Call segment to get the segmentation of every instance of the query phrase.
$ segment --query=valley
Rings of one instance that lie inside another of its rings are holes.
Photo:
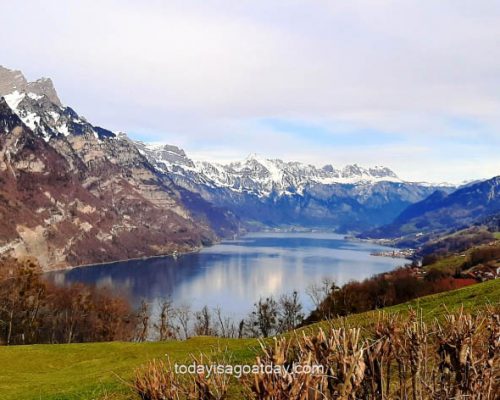
[[[45,270],[155,256],[189,252],[245,232],[273,228],[318,227],[341,233],[357,233],[389,223],[409,206],[426,198],[438,189],[443,193],[451,193],[454,187],[404,181],[387,167],[364,168],[354,164],[339,168],[328,165],[321,167],[260,157],[253,155],[242,161],[225,165],[191,160],[182,149],[171,145],[152,145],[132,140],[125,133],[116,133],[92,124],[69,107],[63,105],[50,78],[29,83],[20,72],[1,67],[0,134],[0,214],[5,222],[0,230],[0,246],[3,256],[35,256]]]

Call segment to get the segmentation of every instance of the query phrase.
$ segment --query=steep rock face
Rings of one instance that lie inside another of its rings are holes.
[[[4,96],[15,91],[22,92],[27,92],[39,96],[45,95],[50,101],[58,106],[62,106],[61,102],[54,87],[52,80],[49,78],[41,78],[34,82],[28,82],[21,71],[14,70],[10,70],[4,67],[0,66],[0,96]]]
[[[70,166],[66,159],[26,127],[21,125],[14,128],[7,134],[2,134],[0,149],[0,179],[2,183],[0,193],[0,212],[3,222],[0,234],[2,251],[17,256],[28,254],[35,255],[46,269],[75,265],[163,254],[196,248],[213,240],[214,236],[207,227],[199,226],[181,206],[169,190],[160,191],[161,182],[146,182],[155,175],[148,174],[132,179],[112,169],[112,164],[101,163],[102,168],[108,167],[106,177],[97,178],[90,171],[84,174]],[[103,171],[93,170],[101,176]]]
[[[21,71],[15,70],[11,70],[0,66],[0,97],[13,92],[16,90],[23,91],[28,83]]]
[[[438,232],[469,225],[477,221],[487,220],[488,216],[494,216],[500,212],[500,175],[491,179],[465,186],[449,194],[437,191],[424,200],[411,205],[402,212],[392,223],[367,232],[362,237],[383,238],[391,238],[433,232]]]
[[[236,217],[230,213],[208,204],[196,194],[177,187],[167,175],[159,173],[129,140],[118,137],[112,132],[92,125],[70,108],[61,106],[51,101],[48,95],[18,90],[25,82],[16,74],[10,74],[17,80],[9,86],[15,90],[0,99],[0,213],[4,222],[0,232],[0,255],[36,255],[45,269],[155,255],[168,254],[174,251],[188,251],[217,240],[217,234],[232,234],[238,227]]]
[[[423,199],[436,189],[430,185],[406,182],[398,178],[394,172],[384,167],[363,168],[355,164],[338,169],[329,164],[321,168],[296,162],[285,162],[281,160],[269,160],[253,155],[242,161],[226,165],[204,162],[194,162],[186,156],[185,152],[172,146],[149,145],[137,141],[136,145],[156,169],[168,175],[177,185],[190,191],[199,193],[201,197],[216,205],[230,210],[247,222],[273,226],[292,225],[327,227],[341,232],[358,231],[389,222],[409,205]],[[446,192],[451,189],[443,188]]]

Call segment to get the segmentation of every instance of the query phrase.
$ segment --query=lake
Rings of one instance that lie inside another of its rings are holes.
[[[76,282],[81,282],[118,290],[126,294],[133,304],[138,304],[143,298],[153,302],[169,296],[176,305],[190,305],[193,310],[199,310],[205,305],[213,308],[219,305],[225,314],[237,318],[245,316],[259,298],[271,295],[277,298],[282,294],[297,290],[306,311],[312,310],[312,303],[306,293],[307,287],[314,283],[320,283],[324,276],[333,279],[337,285],[353,280],[360,280],[375,274],[387,271],[404,264],[406,260],[388,257],[373,256],[369,253],[389,249],[375,244],[345,240],[341,235],[330,233],[253,233],[236,240],[226,241],[195,253],[183,255],[176,258],[166,257],[137,260],[79,268],[49,273],[48,278],[61,285]]]

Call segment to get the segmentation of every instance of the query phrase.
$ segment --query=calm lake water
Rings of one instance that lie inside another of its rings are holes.
[[[386,257],[370,256],[371,252],[389,249],[375,244],[346,241],[341,235],[329,233],[255,233],[233,241],[225,241],[196,253],[184,255],[177,258],[165,257],[108,264],[50,273],[48,277],[59,284],[78,282],[89,283],[118,290],[126,294],[135,305],[143,298],[153,301],[170,296],[176,305],[187,304],[194,310],[199,310],[205,305],[212,307],[220,306],[225,314],[238,318],[247,314],[259,298],[271,295],[276,297],[297,290],[306,311],[311,310],[312,304],[305,292],[309,285],[321,282],[322,278],[329,277],[339,284],[355,279],[359,280],[404,264],[405,260]]]

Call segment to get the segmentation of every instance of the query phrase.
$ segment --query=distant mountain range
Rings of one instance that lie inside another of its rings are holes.
[[[464,186],[451,193],[436,191],[426,199],[409,206],[391,223],[364,233],[360,237],[383,238],[394,238],[433,232],[442,232],[452,229],[468,226],[477,222],[491,223],[493,217],[500,213],[500,175],[491,179]]]
[[[251,226],[292,226],[327,227],[342,232],[357,231],[389,222],[409,205],[426,197],[436,190],[436,186],[420,183],[404,182],[390,169],[383,167],[364,168],[354,164],[338,170],[329,164],[321,168],[296,162],[287,162],[277,159],[266,159],[253,154],[244,160],[224,165],[215,163],[195,162],[186,156],[184,151],[174,146],[166,145],[151,145],[139,142],[133,142],[141,152],[156,169],[168,175],[178,186],[200,194],[203,198],[217,206],[230,210]],[[451,187],[441,187],[442,190],[451,191]]]
[[[302,163],[267,159],[253,155],[242,161],[226,164],[194,162],[179,148],[169,145],[153,145],[134,141],[122,133],[118,133],[93,125],[72,109],[62,104],[50,79],[28,82],[21,72],[0,67],[0,216],[3,222],[0,228],[0,255],[36,255],[46,269],[187,251],[192,250],[246,230],[268,227],[322,227],[342,232],[360,232],[391,223],[399,215],[415,212],[407,207],[424,200],[426,204],[445,199],[455,187],[403,181],[390,169],[383,167],[364,168],[355,164],[340,168],[327,165],[320,168]],[[441,192],[428,199],[437,190]]]

